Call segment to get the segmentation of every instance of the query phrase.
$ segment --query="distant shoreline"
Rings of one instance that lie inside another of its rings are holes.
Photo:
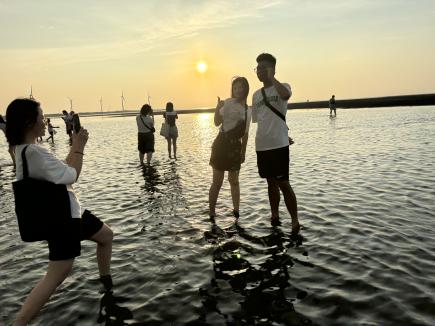
[[[336,107],[339,109],[362,108],[390,107],[409,106],[424,106],[435,105],[435,94],[420,94],[416,95],[411,95],[393,96],[369,98],[365,98],[336,100]],[[329,100],[324,101],[313,101],[290,103],[288,105],[288,110],[301,109],[316,109],[329,108]],[[128,116],[133,116],[137,115],[139,110],[114,111],[92,112],[79,112],[80,116],[86,117],[99,116],[117,117]],[[204,109],[181,109],[177,110],[177,114],[208,113],[215,112],[215,108],[206,108]],[[163,114],[165,110],[155,110],[153,114],[158,115]],[[46,114],[47,117],[58,117],[61,113],[57,114]]]

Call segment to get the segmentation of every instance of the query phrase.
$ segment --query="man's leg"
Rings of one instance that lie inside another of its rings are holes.
[[[278,182],[273,178],[267,178],[268,187],[268,191],[269,201],[271,209],[271,219],[274,220],[278,220],[279,218],[279,210],[280,194]]]
[[[284,180],[286,181],[279,181],[279,187],[281,191],[283,194],[285,203],[288,210],[291,216],[292,222],[292,233],[298,233],[300,228],[298,217],[297,200],[296,196],[288,180]]]

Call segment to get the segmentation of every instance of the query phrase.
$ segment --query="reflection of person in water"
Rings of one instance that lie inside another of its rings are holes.
[[[160,176],[156,168],[150,165],[143,165],[142,168],[142,172],[145,183],[143,188],[149,193],[154,194],[156,191],[156,185],[161,184],[160,177]]]
[[[308,319],[295,311],[291,298],[287,298],[286,291],[290,286],[288,268],[294,265],[292,257],[286,252],[287,248],[296,243],[284,243],[290,238],[278,228],[273,228],[272,234],[262,237],[256,237],[248,233],[236,222],[234,226],[226,230],[220,229],[216,224],[212,224],[212,230],[205,232],[205,237],[209,242],[221,244],[213,251],[213,263],[214,275],[208,287],[200,289],[200,295],[203,299],[203,306],[200,313],[199,321],[206,321],[207,314],[216,313],[222,315],[225,320],[237,324],[255,324],[265,319],[270,323],[274,322],[278,323],[296,325],[310,323]],[[233,238],[229,239],[234,234],[257,245],[266,247],[266,251],[270,257],[261,263],[256,258],[256,264],[251,264],[247,258],[254,249],[244,244],[247,241],[239,242]],[[218,301],[221,297],[230,306],[232,296],[225,292],[227,288],[223,285],[222,280],[227,281],[235,293],[234,298],[241,306],[240,311],[234,312],[230,316],[222,312],[219,306],[224,303]],[[301,300],[307,293],[303,291],[298,291],[297,297]],[[296,245],[302,244],[302,238],[298,237]]]

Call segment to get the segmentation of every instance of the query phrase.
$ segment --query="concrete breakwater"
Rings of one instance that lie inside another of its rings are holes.
[[[435,105],[435,93],[431,94],[406,95],[396,96],[392,96],[368,98],[346,99],[336,99],[336,107],[340,109],[357,108],[391,107],[410,106],[422,106]],[[314,109],[329,108],[329,100],[325,100],[319,101],[296,102],[288,104],[288,109]],[[79,112],[81,116],[107,116],[111,117],[128,116],[134,116],[138,114],[138,109],[133,110],[129,109],[124,111],[83,112]],[[207,108],[187,109],[179,108],[176,113],[181,114],[204,113],[214,112],[215,108]],[[160,115],[164,113],[164,109],[155,109],[155,115]],[[60,114],[47,114],[46,117],[56,117]]]

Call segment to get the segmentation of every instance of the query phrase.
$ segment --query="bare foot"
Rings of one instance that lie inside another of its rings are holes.
[[[300,226],[299,221],[292,221],[292,235],[297,235],[300,231]]]
[[[271,225],[274,226],[280,226],[281,224],[279,217],[273,217],[272,215],[271,220]]]

